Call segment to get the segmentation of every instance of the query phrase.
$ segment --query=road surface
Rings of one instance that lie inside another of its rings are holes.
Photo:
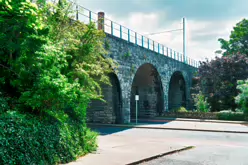
[[[248,165],[248,134],[244,134],[204,132],[179,131],[175,130],[169,130],[147,129],[137,129],[135,128],[131,129],[104,127],[100,128],[93,128],[102,134],[101,136],[115,136],[131,139],[141,139],[147,138],[151,139],[155,142],[160,142],[170,144],[175,144],[181,146],[195,146],[195,148],[170,155],[168,155],[146,162],[140,164],[143,165]],[[147,152],[149,152],[149,148],[147,148]]]

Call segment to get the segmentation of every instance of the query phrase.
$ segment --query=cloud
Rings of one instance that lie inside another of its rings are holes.
[[[78,3],[82,5],[87,8],[97,11],[102,10],[112,15],[115,15],[120,18],[125,18],[129,13],[138,12],[142,12],[146,13],[155,12],[159,11],[164,12],[168,15],[168,20],[172,21],[184,17],[184,16],[190,19],[197,20],[220,20],[228,18],[234,18],[240,16],[247,15],[247,11],[248,1],[246,0],[207,0],[209,1],[201,0],[189,0],[185,1],[179,0],[78,0]],[[163,22],[163,20],[160,21]]]
[[[182,23],[181,18],[186,15],[187,21],[186,31],[187,37],[187,55],[191,58],[198,60],[205,60],[205,58],[211,59],[215,57],[214,51],[221,49],[217,38],[223,38],[228,39],[230,33],[234,25],[247,15],[246,11],[246,7],[248,4],[248,0],[220,0],[216,1],[188,0],[186,2],[182,2],[182,0],[125,0],[127,1],[119,0],[83,0],[79,2],[86,7],[90,7],[93,11],[105,11],[107,17],[114,21],[142,34],[146,34],[150,33],[182,28]],[[177,31],[177,32],[157,34],[148,37],[179,52],[182,52],[182,31]],[[117,29],[119,28],[116,24]]]
[[[216,56],[214,52],[220,48],[219,41],[218,43],[218,38],[228,38],[229,35],[232,28],[239,20],[217,21],[205,21],[187,20],[187,34],[187,54],[190,58],[198,60],[204,60],[207,58],[211,59]],[[144,13],[138,12],[140,13],[133,13],[129,15],[124,19],[121,19],[120,22],[131,29],[135,29],[137,31],[142,34],[146,34],[149,32],[155,32],[164,31],[165,28],[159,24],[159,20],[164,17],[159,14],[161,13]],[[182,31],[170,33],[164,33],[150,36],[148,37],[171,48],[181,53],[182,53],[183,49],[183,42]],[[174,29],[182,28],[181,21],[173,21],[165,29]]]

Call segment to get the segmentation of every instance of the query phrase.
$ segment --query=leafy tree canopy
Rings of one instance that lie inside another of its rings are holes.
[[[96,98],[101,98],[100,92],[101,90],[98,82],[109,83],[107,74],[111,72],[116,65],[108,56],[103,46],[105,34],[101,31],[97,30],[94,23],[86,24],[73,20],[74,12],[71,5],[64,0],[60,0],[58,4],[45,3],[43,0],[39,0],[37,4],[31,2],[27,0],[13,1],[15,0],[2,0],[0,3],[0,62],[0,93],[2,98],[1,101],[9,104],[4,107],[16,108],[39,112],[44,111],[57,111],[69,106],[75,108],[79,112],[87,106],[89,99]]]
[[[194,87],[195,91],[201,91],[207,99],[211,107],[211,111],[215,111],[231,109],[235,110],[237,106],[235,103],[235,97],[238,93],[237,86],[237,80],[245,80],[248,76],[248,57],[244,55],[235,55],[228,57],[224,57],[226,56],[220,58],[218,57],[214,60],[202,62],[199,68],[199,72],[197,80],[198,84]]]
[[[225,40],[221,38],[220,37],[219,41],[221,45],[221,49],[224,50],[223,55],[226,56],[231,56],[237,54],[246,54],[244,55],[248,56],[248,21],[247,19],[243,19],[243,20],[236,24],[236,25],[231,32],[229,39],[230,40]],[[218,50],[217,53],[220,53]]]

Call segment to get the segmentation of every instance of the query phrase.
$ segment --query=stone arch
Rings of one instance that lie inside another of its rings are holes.
[[[187,101],[188,97],[187,90],[187,80],[184,75],[183,72],[179,71],[176,71],[171,75],[169,83],[168,98],[168,110],[171,111],[177,108],[182,107],[187,107]]]
[[[120,82],[117,75],[114,73],[110,73],[108,76],[110,80],[111,85],[109,85],[101,83],[102,92],[103,98],[106,102],[104,102],[100,100],[91,100],[91,101],[88,107],[87,114],[88,120],[89,122],[100,123],[121,123],[123,122],[122,103],[122,92]]]
[[[132,81],[130,99],[130,113],[131,119],[134,119],[136,115],[136,108],[135,95],[137,94],[139,95],[138,108],[138,118],[146,118],[153,117],[157,115],[162,113],[164,110],[164,96],[163,87],[160,75],[155,66],[150,63],[145,63],[140,66],[139,67],[136,71]]]

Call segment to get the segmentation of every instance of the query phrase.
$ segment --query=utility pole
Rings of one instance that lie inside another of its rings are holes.
[[[186,64],[187,61],[186,54],[187,56],[186,51],[186,19],[187,18],[183,17],[183,28],[170,30],[158,32],[146,34],[147,35],[149,36],[152,35],[166,33],[171,32],[178,31],[182,30],[183,32],[183,60]]]
[[[183,49],[184,61],[186,64],[186,30],[185,21],[185,17],[183,17]]]

